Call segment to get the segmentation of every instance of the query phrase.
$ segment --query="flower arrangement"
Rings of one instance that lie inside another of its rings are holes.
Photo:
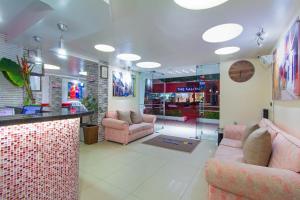
[[[0,72],[2,72],[5,78],[13,85],[20,88],[24,88],[25,94],[24,99],[23,101],[24,105],[30,105],[35,103],[35,99],[34,101],[33,95],[30,84],[30,75],[32,71],[34,65],[30,65],[28,61],[28,60],[24,57],[20,59],[17,55],[17,62],[14,61],[10,59],[4,57],[0,59]]]
[[[25,96],[24,101],[24,105],[30,105],[35,103],[35,102],[32,91],[30,83],[30,75],[32,71],[33,67],[33,66],[29,64],[28,60],[24,57],[20,59],[19,58],[17,55],[17,59],[18,63],[21,68],[21,74],[24,82]]]

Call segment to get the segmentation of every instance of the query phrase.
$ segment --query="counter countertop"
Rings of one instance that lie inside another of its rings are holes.
[[[63,109],[59,112],[49,112],[31,115],[21,115],[21,114],[10,116],[0,116],[0,126],[16,125],[21,124],[31,123],[49,121],[65,119],[74,118],[78,118],[83,116],[87,116],[92,114],[95,112],[83,111],[71,111],[64,109]]]

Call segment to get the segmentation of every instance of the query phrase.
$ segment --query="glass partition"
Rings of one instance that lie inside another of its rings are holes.
[[[155,130],[156,132],[164,128],[166,120],[165,117],[165,108],[166,92],[165,94],[166,89],[165,80],[162,73],[154,72],[155,71],[152,72],[144,73],[144,83],[145,85],[144,90],[145,88],[144,97],[144,103],[140,105],[141,109],[143,113],[148,114],[156,115],[157,117],[157,121],[155,126]]]
[[[207,69],[213,69],[211,68],[219,69],[219,64],[215,65],[202,65],[196,67],[196,72],[198,79],[199,87],[199,91],[198,95],[200,99],[198,107],[199,116],[198,116],[196,128],[197,136],[203,140],[212,140],[217,141],[217,130],[219,126],[219,121],[220,99],[220,77],[219,70],[212,70],[211,72]]]

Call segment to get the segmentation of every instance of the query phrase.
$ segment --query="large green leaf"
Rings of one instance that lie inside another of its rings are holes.
[[[15,74],[8,72],[4,71],[2,72],[5,78],[11,83],[15,86],[19,87],[23,87],[24,85],[24,79],[21,77],[23,76],[19,76]]]
[[[0,72],[1,70],[5,78],[9,81],[14,85],[18,87],[23,87],[24,85],[24,81],[21,73],[21,69],[20,65],[19,65],[15,62],[11,60],[6,58],[2,58],[0,61]]]
[[[0,61],[0,71],[5,71],[13,73],[17,73],[20,74],[21,66],[17,63],[14,61],[7,58],[2,58]]]

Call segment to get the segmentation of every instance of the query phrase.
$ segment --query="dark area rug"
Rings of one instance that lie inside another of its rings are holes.
[[[151,146],[156,146],[169,149],[176,150],[184,152],[192,153],[193,151],[197,146],[200,142],[199,140],[195,140],[191,139],[177,137],[164,135],[160,135],[144,142],[142,143],[144,144],[153,145]]]

